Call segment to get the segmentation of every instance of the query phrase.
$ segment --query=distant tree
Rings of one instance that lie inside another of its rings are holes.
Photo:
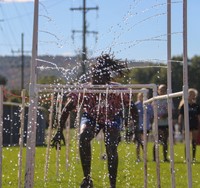
[[[172,74],[171,72],[172,78],[171,78],[172,80],[172,92],[175,92],[182,91],[183,87],[183,57],[181,56],[176,56],[172,58],[172,63],[171,61],[172,69]]]
[[[129,71],[128,75],[127,75],[120,79],[118,80],[122,83],[129,84],[148,84],[152,83],[159,84],[166,83],[167,81],[167,73],[166,64],[159,64],[161,65],[153,64],[153,63],[143,67],[142,66],[138,67],[137,66],[133,68]]]
[[[189,86],[194,88],[198,90],[198,91],[200,95],[200,76],[199,78],[200,72],[200,56],[193,56],[195,57],[191,58],[190,63],[189,76]],[[200,97],[198,97],[198,103],[200,103]]]
[[[155,83],[157,85],[163,84],[167,84],[167,68],[162,67],[158,68],[160,67],[156,68],[153,74],[152,73],[151,83]],[[163,64],[163,65],[161,64],[161,66],[167,66]]]
[[[200,92],[200,82],[199,78],[200,72],[200,56],[195,56],[191,59],[190,63],[189,76],[190,87],[193,87],[199,90]]]

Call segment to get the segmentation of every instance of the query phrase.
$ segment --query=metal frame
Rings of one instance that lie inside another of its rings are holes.
[[[37,53],[38,31],[38,18],[39,0],[34,0],[34,15],[33,38],[32,55],[31,66],[31,70],[29,90],[30,100],[28,125],[27,146],[26,162],[25,183],[25,187],[33,188],[34,176],[35,156],[36,122],[36,115],[37,103],[38,87],[36,82],[37,78],[36,72],[37,62],[36,57],[37,59]],[[188,86],[187,53],[187,0],[183,0],[183,94],[186,105],[188,102]],[[168,48],[167,46],[168,57],[167,55],[168,61],[168,89],[167,93],[168,93],[167,97],[169,102],[169,127],[171,124],[170,120],[172,116],[171,110],[171,100],[170,96],[172,91],[171,90],[171,1],[167,0],[168,13],[167,30],[167,42]],[[192,188],[192,177],[191,164],[190,153],[189,132],[189,128],[187,125],[189,124],[188,115],[189,117],[188,110],[188,106],[184,105],[185,128],[186,150],[186,158],[188,174],[188,188]],[[174,169],[173,160],[172,156],[171,165],[171,171],[172,187],[175,187]],[[173,155],[173,148],[171,147],[172,141],[172,130],[170,127],[170,155]],[[157,169],[157,178],[158,188],[160,185],[159,162],[158,164]],[[158,141],[157,132],[156,133],[156,142]],[[154,113],[158,113],[156,107]],[[157,117],[153,120],[155,120],[157,123]],[[156,95],[156,91],[154,91],[154,95]]]

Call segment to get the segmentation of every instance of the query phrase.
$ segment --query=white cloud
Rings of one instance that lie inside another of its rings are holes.
[[[30,2],[34,2],[34,0],[0,0],[0,2],[9,3],[13,3],[14,2],[19,3]]]

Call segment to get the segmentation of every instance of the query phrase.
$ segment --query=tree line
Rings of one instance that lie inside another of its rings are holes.
[[[147,65],[149,66],[140,67],[136,66],[135,67],[130,69],[128,73],[122,78],[119,78],[115,81],[117,81],[124,84],[146,84],[153,83],[158,85],[161,84],[167,84],[167,65],[166,63],[154,64],[156,63],[151,63]],[[181,56],[174,56],[172,59],[171,65],[172,71],[171,73],[172,77],[171,76],[172,84],[172,92],[178,92],[183,90],[183,57]],[[188,83],[189,87],[195,88],[200,92],[200,56],[195,55],[197,56],[194,56],[190,59],[188,59]],[[44,78],[40,78],[39,83],[43,83],[44,84],[48,80],[48,84],[52,83],[56,83],[55,82],[56,79],[62,80],[60,78],[55,78],[55,76],[49,76],[51,77],[44,76]],[[7,79],[0,75],[0,84],[5,85],[6,85]],[[180,99],[180,98],[174,100],[176,107],[178,103]],[[198,103],[200,103],[199,96],[198,98]],[[60,82],[64,84],[64,80]],[[19,91],[13,91],[19,93],[21,92]]]

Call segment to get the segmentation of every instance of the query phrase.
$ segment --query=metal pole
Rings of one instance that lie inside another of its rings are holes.
[[[76,8],[72,8],[69,10],[81,10],[83,14],[83,18],[82,16],[83,22],[83,26],[81,27],[83,27],[81,31],[77,30],[73,30],[73,35],[76,32],[81,32],[82,34],[82,56],[81,54],[82,62],[81,64],[82,68],[82,74],[85,74],[86,72],[86,63],[87,55],[86,38],[86,34],[90,33],[97,34],[99,33],[94,31],[89,31],[87,30],[86,15],[87,11],[92,10],[98,10],[98,7],[86,7],[86,0],[83,0],[83,7]]]
[[[58,121],[57,129],[60,129],[60,123],[62,108],[63,94],[63,90],[62,88],[61,94],[58,94],[56,104],[57,104],[56,107],[56,114]],[[60,163],[60,152],[59,145],[57,142],[56,151],[56,176],[59,177],[59,173],[60,167],[61,166]]]
[[[45,184],[47,180],[48,170],[49,163],[50,155],[49,157],[50,151],[50,147],[52,135],[53,118],[53,113],[54,97],[54,93],[52,93],[51,96],[51,103],[49,111],[50,111],[49,116],[49,123],[48,132],[47,141],[46,156],[45,164],[44,173],[44,178]]]
[[[183,86],[184,104],[184,117],[185,133],[186,151],[186,160],[187,166],[188,184],[188,188],[192,188],[192,172],[191,165],[190,148],[189,125],[189,121],[188,102],[188,75],[187,52],[187,0],[183,0]]]
[[[67,171],[70,165],[69,164],[69,160],[70,146],[70,114],[67,120],[66,131],[65,144],[66,142],[66,169]]]
[[[21,125],[20,129],[20,133],[19,144],[20,148],[19,152],[18,163],[19,168],[18,171],[18,188],[21,188],[22,186],[22,156],[24,141],[24,122],[25,106],[25,91],[24,88],[21,92],[22,102],[21,106],[20,121],[20,125]]]
[[[147,107],[148,103],[147,105],[143,103],[143,130],[144,140],[143,145],[144,143],[143,148],[144,164],[144,188],[147,188],[148,177],[147,168],[147,141],[148,143],[147,137],[147,133],[148,135],[147,130]],[[146,101],[147,97],[147,89],[144,93],[143,91],[143,101]]]
[[[86,71],[85,63],[86,57],[87,59],[86,55],[87,51],[86,53],[86,34],[87,30],[86,25],[86,0],[83,0],[83,42],[82,57],[82,70],[84,75]]]
[[[168,64],[167,75],[167,86],[168,88],[167,93],[168,95],[172,93],[172,85],[171,76],[172,78],[171,69],[172,69],[171,66],[171,0],[167,0],[167,60]],[[175,179],[174,162],[174,149],[173,132],[173,128],[172,105],[172,98],[168,98],[168,119],[169,135],[170,153],[170,163],[171,183],[171,187],[174,188],[175,188]]]
[[[36,80],[37,54],[38,33],[38,18],[39,0],[35,0],[34,3],[34,16],[33,35],[32,52],[31,67],[30,74],[29,95],[29,103],[28,120],[27,135],[26,160],[25,181],[25,187],[28,188],[32,188],[34,185],[34,177],[35,157],[35,153],[36,137],[36,133],[37,113],[37,97],[36,84]]]
[[[21,44],[21,90],[25,89],[24,88],[24,35],[22,32],[21,37],[21,41],[22,39]]]
[[[153,101],[154,118],[154,138],[155,138],[154,142],[155,146],[156,162],[156,166],[157,182],[157,187],[159,188],[161,187],[160,174],[160,167],[159,152],[159,146],[158,131],[158,118],[157,116],[158,112],[157,105],[157,101],[155,101],[157,100]],[[157,88],[154,87],[153,90],[153,97],[157,96]]]

